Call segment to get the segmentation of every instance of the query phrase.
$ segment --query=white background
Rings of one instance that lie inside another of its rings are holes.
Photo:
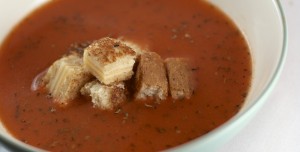
[[[289,41],[287,59],[278,83],[262,108],[248,125],[235,137],[223,146],[216,152],[300,152],[300,78],[300,0],[281,0],[285,13],[288,26],[288,37]],[[0,147],[0,152],[8,152],[4,148]]]

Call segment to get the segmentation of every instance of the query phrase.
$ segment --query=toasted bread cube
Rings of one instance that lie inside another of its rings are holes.
[[[99,108],[105,110],[112,110],[117,107],[125,101],[126,101],[126,91],[125,86],[123,82],[117,84],[109,85],[104,85],[99,82],[100,81],[95,80],[93,81],[88,83],[84,85],[84,86],[81,90],[81,94],[86,96],[90,96],[92,99],[93,104],[95,108]]]
[[[188,60],[183,58],[167,58],[165,61],[169,83],[170,92],[173,99],[177,100],[184,99],[189,99],[191,96],[193,92],[193,88],[192,73],[190,66],[189,68]]]
[[[136,96],[135,94],[136,99],[145,99],[149,97],[151,98],[155,98],[157,101],[166,99],[168,94],[168,85],[164,63],[160,56],[156,53],[152,52],[146,52],[142,54],[141,54],[138,67],[137,66],[136,79]]]
[[[102,83],[108,85],[114,83],[119,82],[130,79],[133,74],[133,67],[135,62],[136,56],[136,52],[122,42],[115,39],[110,38],[106,37],[95,41],[90,45],[86,48],[85,48],[83,57],[84,67],[89,71]]]
[[[54,99],[55,102],[61,104],[59,105],[63,106],[67,105],[70,101],[74,99],[78,96],[80,92],[80,88],[87,82],[89,81],[91,77],[90,73],[85,70],[82,65],[82,59],[78,56],[73,54],[68,56],[67,56],[60,59],[54,62],[47,71],[44,77],[43,76],[43,81],[46,86],[47,89],[51,95]]]

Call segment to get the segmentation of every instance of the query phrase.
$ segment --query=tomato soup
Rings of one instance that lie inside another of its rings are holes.
[[[50,151],[154,151],[163,150],[180,145],[203,135],[227,121],[238,112],[246,97],[251,81],[251,58],[247,44],[242,34],[230,19],[214,6],[205,1],[193,0],[157,0],[54,0],[33,12],[15,27],[2,44],[0,50],[0,87],[0,117],[3,124],[14,137],[28,144]],[[192,71],[196,78],[196,88],[190,100],[174,100],[170,98],[154,106],[147,106],[141,102],[129,101],[116,111],[105,111],[94,108],[91,102],[82,97],[75,100],[71,106],[66,108],[57,107],[43,92],[32,91],[31,86],[34,78],[67,52],[72,44],[95,40],[106,36],[117,38],[121,37],[129,39],[158,53],[164,58],[171,57],[185,57],[194,61]]]

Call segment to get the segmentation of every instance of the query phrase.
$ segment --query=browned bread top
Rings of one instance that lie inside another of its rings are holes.
[[[103,64],[115,62],[118,58],[126,56],[135,56],[136,54],[136,52],[134,50],[123,43],[121,43],[121,41],[107,37],[94,41],[91,45],[89,45],[86,49],[85,47],[85,52],[87,52],[89,56],[94,56],[98,62],[100,62]]]

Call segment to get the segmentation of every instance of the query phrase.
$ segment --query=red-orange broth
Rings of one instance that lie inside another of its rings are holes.
[[[218,9],[205,1],[193,0],[157,0],[55,0],[38,9],[23,20],[10,34],[1,46],[0,55],[0,84],[1,88],[0,111],[1,120],[12,135],[24,142],[40,148],[53,151],[157,151],[174,147],[201,136],[222,124],[238,112],[246,97],[251,79],[251,58],[248,47],[242,34],[232,22]],[[170,98],[153,108],[145,106],[143,102],[131,101],[125,104],[119,113],[104,111],[93,108],[92,103],[84,98],[77,99],[69,108],[57,108],[45,94],[31,90],[31,84],[36,75],[47,68],[64,54],[72,43],[98,39],[106,36],[117,38],[121,36],[147,46],[164,58],[169,57],[187,57],[194,61],[193,70],[196,77],[196,88],[195,93],[190,100],[174,101]]]

